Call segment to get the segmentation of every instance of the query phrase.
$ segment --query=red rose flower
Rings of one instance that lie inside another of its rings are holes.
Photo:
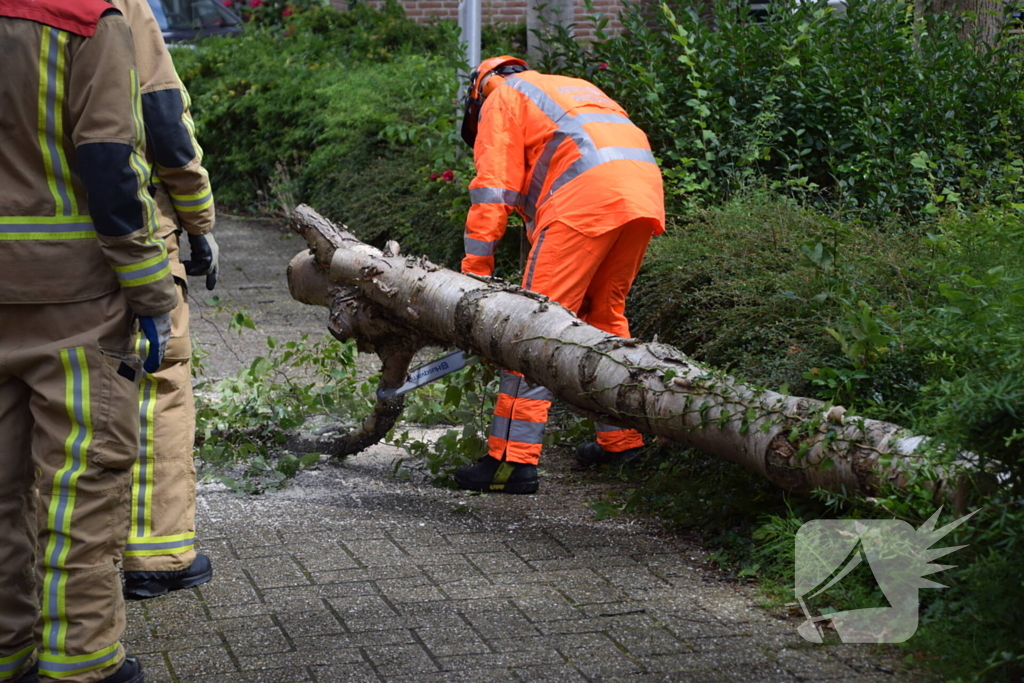
[[[252,8],[256,8],[260,7],[264,4],[262,0],[250,0],[249,3],[249,7]]]
[[[282,12],[281,14],[282,18],[287,18],[293,15],[293,9],[291,6],[287,6]]]
[[[441,176],[440,175],[436,173],[432,173],[430,176],[431,181],[432,180],[435,180],[439,178]]]
[[[222,0],[221,4],[225,7],[229,8],[233,7],[234,3],[233,0]]]
[[[598,64],[597,68],[600,70],[606,70],[609,66],[607,62],[602,62]]]
[[[442,180],[449,181],[454,181],[454,172],[450,170],[445,170],[441,175]]]

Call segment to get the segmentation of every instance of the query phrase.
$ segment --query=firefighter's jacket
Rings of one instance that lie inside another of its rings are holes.
[[[186,90],[179,80],[158,24],[146,0],[110,0],[123,14],[131,27],[135,46],[145,128],[147,157],[155,171],[152,181],[163,191],[167,192],[179,226],[191,234],[200,235],[211,231],[215,221],[215,209],[208,175],[202,164],[202,151],[194,136],[194,125],[189,111],[190,101]],[[163,220],[157,234],[164,238],[174,227],[174,221]]]
[[[154,238],[155,206],[148,188],[149,166],[145,158],[141,100],[132,38],[126,19],[103,0],[19,0],[0,0],[0,200],[0,301],[4,304],[73,302],[92,299],[121,288],[131,308],[139,315],[156,315],[173,309],[177,298],[163,241]]]
[[[508,216],[515,210],[523,216],[530,238],[556,220],[587,235],[598,235],[638,218],[654,218],[657,235],[664,231],[665,221],[662,178],[645,134],[629,120],[625,111],[592,83],[579,79],[527,71],[509,77],[488,96],[481,109],[474,155],[477,174],[469,186],[471,203],[466,226],[463,271],[487,276],[493,274],[495,249],[506,229]]]

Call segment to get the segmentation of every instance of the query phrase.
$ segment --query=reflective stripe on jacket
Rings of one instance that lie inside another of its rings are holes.
[[[93,37],[87,38],[33,21],[0,17],[0,39],[6,61],[0,75],[0,174],[0,303],[80,302],[107,294],[120,286],[133,310],[140,315],[153,315],[173,309],[177,298],[162,240],[154,240],[155,206],[147,187],[150,170],[144,156],[142,112],[132,39],[126,19],[113,9],[97,22]]]
[[[598,88],[584,80],[527,71],[507,79],[483,103],[474,153],[477,175],[470,184],[471,205],[466,224],[464,271],[487,275],[493,272],[493,254],[505,230],[508,216],[514,209],[524,217],[531,236],[556,219],[585,234],[597,235],[639,218],[654,218],[660,234],[664,229],[664,205],[661,175],[644,133],[629,121],[625,111]]]
[[[175,215],[161,222],[160,237],[166,237],[176,224],[191,234],[205,234],[211,230],[215,222],[215,209],[208,173],[202,165],[202,150],[195,138],[188,94],[178,77],[158,24],[147,0],[111,0],[112,4],[122,11],[132,30],[135,47],[142,98],[143,115],[146,131],[147,158],[156,170],[153,180],[161,192],[167,191]]]

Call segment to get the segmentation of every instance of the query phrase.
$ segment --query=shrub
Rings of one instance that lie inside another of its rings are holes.
[[[895,0],[850,0],[844,13],[834,13],[823,3],[774,3],[766,22],[753,23],[746,3],[713,0],[701,14],[692,6],[671,10],[666,4],[654,20],[636,5],[622,13],[627,33],[595,42],[590,49],[573,41],[565,31],[553,38],[551,50],[537,66],[586,77],[608,91],[646,132],[663,164],[669,192],[681,203],[716,202],[766,177],[778,189],[815,198],[833,208],[858,209],[873,217],[914,216],[937,212],[943,202],[970,206],[1020,196],[1022,170],[1021,135],[1024,118],[1024,75],[1018,37],[1009,37],[992,47],[979,47],[975,39],[960,37],[960,19],[942,13],[915,20],[904,2]]]

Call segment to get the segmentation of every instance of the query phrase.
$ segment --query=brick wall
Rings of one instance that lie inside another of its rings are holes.
[[[398,0],[405,10],[407,16],[420,22],[425,22],[435,19],[457,20],[459,0]],[[527,7],[527,0],[482,0],[482,15],[485,23],[517,23],[526,21]],[[607,29],[615,30],[620,27],[616,16],[622,5],[621,0],[593,0],[594,10],[602,13],[610,19]],[[581,1],[575,3],[573,21],[577,23],[576,35],[581,38],[593,37],[593,28],[585,19],[586,11]],[[383,5],[383,0],[366,0],[366,4],[372,7],[379,7]],[[336,7],[343,10],[347,7],[347,2],[340,0],[332,0]]]

